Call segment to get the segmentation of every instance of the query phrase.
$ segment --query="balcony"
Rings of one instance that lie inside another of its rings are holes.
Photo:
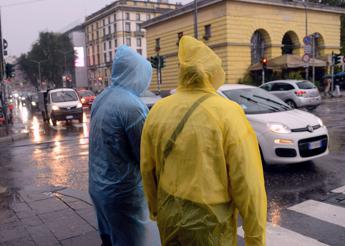
[[[136,37],[144,37],[145,33],[146,32],[140,31],[135,31],[134,34]]]
[[[108,40],[110,40],[112,38],[112,34],[107,34],[103,36],[103,41]]]

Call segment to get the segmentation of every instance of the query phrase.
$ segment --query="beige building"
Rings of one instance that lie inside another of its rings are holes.
[[[100,90],[109,84],[111,73],[111,67],[113,58],[118,47],[125,44],[135,49],[140,54],[146,57],[146,33],[141,27],[141,23],[151,19],[172,10],[182,6],[178,4],[170,4],[167,0],[155,1],[123,0],[119,0],[94,13],[87,17],[84,24],[85,29],[88,76],[89,83],[95,91]]]
[[[340,16],[345,13],[344,9],[336,8],[319,4],[308,3],[307,9],[302,1],[267,0],[199,0],[198,25],[199,38],[215,51],[222,59],[227,83],[236,83],[247,74],[251,66],[260,61],[264,57],[271,59],[286,54],[294,54],[302,57],[304,50],[303,38],[308,34],[316,34],[315,45],[316,57],[322,57],[333,52],[339,53],[340,45]],[[193,22],[193,2],[176,10],[160,16],[144,23],[143,28],[147,29],[147,48],[148,56],[156,55],[156,46],[160,46],[160,55],[166,56],[166,65],[162,73],[162,90],[169,90],[177,86],[178,63],[177,55],[179,38],[185,35],[194,35]],[[157,84],[155,75],[150,89],[157,90]]]

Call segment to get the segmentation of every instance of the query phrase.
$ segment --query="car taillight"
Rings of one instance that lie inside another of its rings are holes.
[[[295,93],[296,95],[301,97],[305,95],[306,93],[307,92],[302,90],[299,90],[295,91]]]

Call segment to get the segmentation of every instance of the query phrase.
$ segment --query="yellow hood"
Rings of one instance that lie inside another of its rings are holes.
[[[179,88],[212,88],[217,90],[224,82],[225,78],[225,74],[222,66],[222,62],[220,58],[207,46],[202,42],[195,39],[189,36],[183,36],[180,41],[179,46],[179,54],[178,54],[180,66],[179,79]]]

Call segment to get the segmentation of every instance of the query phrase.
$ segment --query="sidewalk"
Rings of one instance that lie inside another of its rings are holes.
[[[87,193],[69,189],[64,189],[59,191],[42,193],[37,191],[33,192],[21,191],[14,195],[12,201],[6,210],[1,205],[0,212],[0,246],[22,245],[29,246],[49,246],[53,245],[74,246],[88,246],[101,245],[97,230],[96,216],[89,197]]]
[[[13,125],[8,125],[8,130],[7,132],[6,126],[0,126],[0,143],[13,142],[17,140],[24,139],[28,137],[30,135],[27,128],[29,127],[24,124],[22,119],[21,118],[20,113],[18,108],[15,108],[14,112],[13,121]]]

